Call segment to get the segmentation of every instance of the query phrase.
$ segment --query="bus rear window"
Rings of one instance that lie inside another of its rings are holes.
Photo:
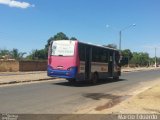
[[[52,50],[51,55],[56,56],[73,56],[74,55],[75,41],[64,40],[61,40],[57,41],[53,41],[52,46]]]

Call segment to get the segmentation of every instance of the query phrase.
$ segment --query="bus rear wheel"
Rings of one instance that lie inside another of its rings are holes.
[[[77,81],[74,79],[68,79],[69,83],[75,83]]]
[[[112,78],[115,80],[119,80],[119,76],[116,76]]]
[[[91,84],[96,84],[99,78],[98,75],[98,73],[94,73],[92,76],[91,82],[93,83]]]

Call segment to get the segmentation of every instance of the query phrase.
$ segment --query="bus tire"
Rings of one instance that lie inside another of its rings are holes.
[[[77,81],[74,79],[68,79],[69,83],[75,83]]]
[[[96,84],[99,78],[98,73],[94,73],[92,76],[92,78],[91,82],[94,84]]]
[[[114,76],[113,79],[115,80],[119,80],[119,76]]]

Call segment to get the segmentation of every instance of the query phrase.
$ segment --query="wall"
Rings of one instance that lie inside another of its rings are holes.
[[[47,61],[19,61],[19,71],[46,71],[47,69]]]
[[[0,61],[0,72],[10,72],[25,71],[46,71],[47,69],[47,61]]]
[[[19,62],[17,61],[0,61],[0,72],[14,72],[19,71]]]

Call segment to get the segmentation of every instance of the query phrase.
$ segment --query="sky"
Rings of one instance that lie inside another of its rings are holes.
[[[119,41],[119,31],[122,30],[122,40],[121,49],[129,49],[135,52],[148,52],[152,58],[155,54],[155,47],[157,47],[157,56],[160,57],[160,6],[160,0],[0,0],[0,49],[7,49],[11,50],[14,48],[20,49],[18,51],[30,53],[32,50],[45,48],[44,47],[48,39],[53,36],[59,32],[63,32],[69,37],[74,36],[80,41],[92,43],[101,45],[108,44],[116,44],[118,47]],[[134,24],[137,26],[130,26]],[[122,28],[126,28],[125,30]]]

